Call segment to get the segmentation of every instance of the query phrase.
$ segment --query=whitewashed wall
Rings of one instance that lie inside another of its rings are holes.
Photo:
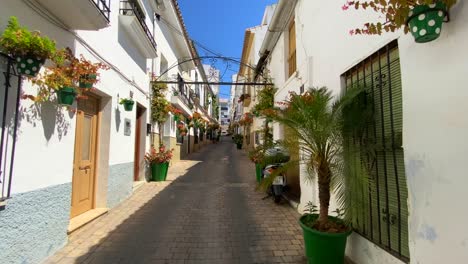
[[[328,86],[337,96],[341,91],[341,74],[394,39],[398,38],[402,74],[403,94],[403,146],[405,150],[405,162],[409,196],[409,232],[411,263],[464,263],[468,261],[468,233],[464,223],[468,222],[468,213],[459,202],[463,199],[468,180],[466,176],[468,160],[468,143],[465,139],[468,129],[468,119],[464,118],[468,109],[465,102],[468,97],[467,82],[468,56],[466,45],[468,38],[468,7],[465,1],[460,1],[451,11],[451,22],[444,24],[441,37],[436,41],[425,44],[416,44],[412,36],[399,33],[376,36],[349,36],[349,30],[375,18],[375,14],[367,12],[341,9],[345,1],[334,1],[320,2],[303,0],[298,2],[295,15],[296,21],[298,76],[293,80],[286,80],[284,35],[280,38],[274,51],[269,66],[275,82],[280,89],[276,95],[277,100],[283,99],[290,90],[298,91],[300,84],[305,84],[305,88],[313,86]],[[400,263],[402,262],[358,235],[353,235],[350,239],[347,253],[358,263]],[[310,200],[317,201],[315,184],[307,185],[303,183],[301,204]],[[281,137],[280,130],[275,126],[275,138]]]

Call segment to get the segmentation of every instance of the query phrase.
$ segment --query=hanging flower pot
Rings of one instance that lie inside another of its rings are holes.
[[[417,43],[424,43],[432,41],[439,37],[442,29],[442,25],[447,14],[447,7],[442,1],[438,1],[434,4],[428,5],[417,5],[410,11],[408,20],[407,21],[409,29],[414,37]]]
[[[17,56],[16,59],[17,65],[16,63],[17,72],[20,74],[26,75],[31,77],[35,77],[38,73],[45,62],[45,60],[46,59],[32,56],[25,55],[27,56]]]
[[[74,101],[76,96],[76,92],[74,88],[68,87],[64,87],[56,91],[57,95],[58,103],[64,105],[72,105]]]
[[[80,77],[79,86],[80,88],[89,89],[91,89],[92,88],[94,83],[96,83],[97,79],[97,75],[95,74],[85,74],[87,75],[83,75]]]
[[[133,109],[134,104],[134,100],[130,99],[126,99],[124,98],[120,100],[120,104],[124,106],[125,111],[132,111]]]

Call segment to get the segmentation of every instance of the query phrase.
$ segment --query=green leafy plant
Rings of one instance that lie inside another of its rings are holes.
[[[420,5],[430,5],[439,2],[443,3],[449,9],[456,4],[457,0],[369,0],[367,1],[348,1],[343,5],[342,9],[347,10],[351,7],[358,9],[370,9],[378,13],[383,17],[382,21],[370,22],[365,23],[363,27],[350,30],[350,34],[360,34],[379,35],[385,32],[394,32],[403,27],[405,34],[410,31],[406,23],[414,7]]]
[[[253,163],[258,164],[263,164],[265,159],[265,150],[262,145],[257,147],[256,146],[253,150],[249,151],[249,158]]]
[[[152,83],[152,95],[150,100],[151,108],[151,120],[158,124],[159,132],[159,141],[160,147],[163,146],[163,126],[169,117],[169,112],[171,112],[171,106],[169,102],[166,98],[165,94],[168,88],[166,84],[158,83]]]
[[[29,56],[38,57],[42,59],[46,59],[52,57],[56,50],[55,46],[55,42],[51,40],[45,36],[41,36],[40,32],[36,31],[29,31],[26,27],[22,27],[19,23],[17,17],[11,16],[7,27],[0,38],[0,46],[3,51],[13,56]]]
[[[241,134],[237,134],[233,136],[233,140],[235,144],[239,144],[237,145],[243,144],[243,136]]]
[[[135,101],[131,98],[121,98],[119,102],[119,104],[124,105],[122,104],[132,103]]]
[[[365,119],[371,117],[368,113],[372,109],[370,105],[359,105],[359,99],[363,93],[363,89],[357,87],[349,90],[342,97],[335,100],[331,92],[326,87],[314,88],[302,95],[291,93],[289,99],[282,103],[284,108],[276,109],[275,114],[270,116],[276,121],[287,127],[293,135],[284,139],[282,144],[288,147],[293,146],[297,148],[298,141],[302,156],[301,160],[291,160],[289,164],[300,162],[307,166],[309,180],[316,176],[318,183],[318,193],[320,205],[318,216],[311,217],[305,224],[317,230],[324,232],[345,232],[349,230],[343,223],[330,220],[328,214],[331,194],[332,190],[336,195],[339,206],[344,209],[346,220],[352,225],[354,208],[360,208],[364,202],[355,198],[356,186],[365,186],[369,183],[366,171],[360,164],[345,161],[347,155],[358,155],[344,147],[345,137],[351,134],[356,135],[365,130],[360,127],[367,123]],[[351,170],[351,166],[360,168]],[[361,192],[367,188],[359,188]]]
[[[273,85],[268,85],[259,90],[257,96],[257,103],[253,108],[253,112],[256,116],[265,118],[264,126],[262,132],[263,132],[264,146],[271,146],[273,143],[273,135],[270,128],[269,124],[271,120],[270,116],[272,111],[274,111],[274,97],[277,90]]]

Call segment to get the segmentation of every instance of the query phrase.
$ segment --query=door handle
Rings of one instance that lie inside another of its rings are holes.
[[[79,169],[82,170],[86,170],[91,168],[91,166],[89,165],[87,166],[81,167],[80,165]]]

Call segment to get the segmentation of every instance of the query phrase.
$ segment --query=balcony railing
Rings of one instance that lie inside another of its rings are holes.
[[[108,22],[110,18],[110,4],[111,0],[93,0],[93,2],[105,18],[106,18]]]
[[[131,0],[127,1],[120,1],[120,15],[136,16],[147,36],[154,48],[156,49],[157,46],[153,36],[151,32],[147,26],[145,20],[145,14],[142,8],[136,1],[137,0]]]

